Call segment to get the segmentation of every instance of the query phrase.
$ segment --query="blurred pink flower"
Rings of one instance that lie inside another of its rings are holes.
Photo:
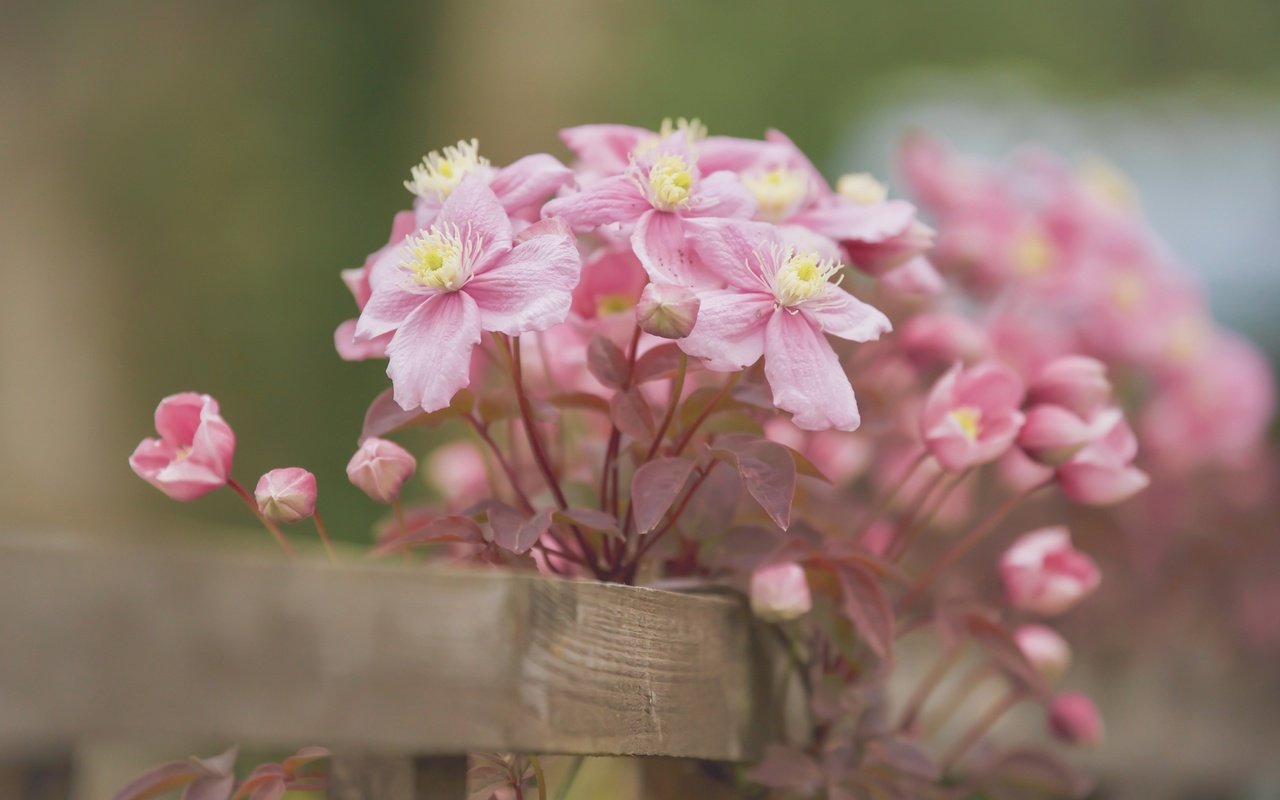
[[[922,365],[949,364],[959,361],[971,361],[981,356],[986,348],[986,338],[981,328],[971,320],[959,314],[945,311],[927,311],[911,316],[897,336],[897,341],[904,352],[915,362]]]
[[[1048,727],[1053,736],[1066,743],[1075,745],[1094,746],[1102,741],[1104,734],[1104,725],[1096,706],[1088,696],[1078,692],[1062,693],[1054,698],[1048,709]]]
[[[1096,565],[1088,555],[1073,548],[1069,532],[1066,527],[1056,526],[1036,530],[1017,539],[1000,558],[999,571],[1008,600],[1015,608],[1046,616],[1054,616],[1065,612],[1097,587],[1101,577]]]
[[[1018,445],[1033,459],[1045,465],[1057,466],[1070,459],[1097,435],[1093,428],[1107,428],[1112,421],[1111,414],[1120,414],[1118,410],[1099,414],[1092,425],[1071,411],[1058,405],[1042,404],[1031,407],[1026,413],[1026,419],[1017,439]]]
[[[485,330],[513,335],[548,328],[564,320],[570,310],[571,292],[578,281],[581,262],[574,237],[567,228],[553,221],[535,224],[514,240],[511,222],[492,191],[480,179],[466,179],[446,198],[436,223],[410,237],[376,263],[370,278],[373,292],[359,319],[356,341],[366,341],[395,332],[387,348],[395,400],[404,410],[420,407],[429,412],[448,406],[455,393],[470,383],[471,352]]]
[[[489,488],[488,475],[484,458],[476,444],[468,439],[448,443],[433,450],[427,459],[425,470],[427,479],[440,490],[451,508],[464,508],[484,498]]]
[[[1014,631],[1013,636],[1015,642],[1022,653],[1048,683],[1054,683],[1065,674],[1070,665],[1072,654],[1070,646],[1064,638],[1053,629],[1040,624],[1028,624],[1020,627]]]
[[[776,227],[765,223],[718,220],[702,220],[689,223],[690,243],[705,264],[728,288],[699,291],[701,303],[697,322],[689,336],[677,342],[682,349],[716,371],[737,371],[765,357],[765,374],[771,388],[775,407],[793,414],[793,423],[804,430],[856,429],[860,420],[852,386],[825,334],[860,342],[874,340],[892,327],[883,313],[853,297],[830,280],[843,267],[812,252],[799,251],[784,240]]]
[[[927,399],[921,414],[921,436],[933,456],[948,470],[960,470],[995,460],[1011,446],[1025,419],[1018,409],[1023,399],[1023,383],[1010,369],[997,362],[990,361],[966,368],[957,363],[936,382]]]
[[[1028,386],[1029,402],[1051,404],[1065,408],[1082,417],[1088,417],[1111,403],[1112,388],[1106,374],[1106,365],[1097,359],[1080,355],[1069,355],[1054,359],[1043,366]]]
[[[271,521],[284,524],[296,522],[312,517],[316,510],[317,488],[315,475],[301,467],[274,469],[262,475],[255,488],[255,497],[259,511]]]
[[[147,438],[139,444],[129,459],[130,466],[136,474],[175,500],[185,501],[193,500],[225,485],[230,476],[236,441],[234,433],[228,424],[221,418],[217,401],[207,394],[181,393],[164,398],[155,410],[155,427],[161,438]]]
[[[404,483],[417,467],[416,459],[396,443],[371,436],[364,441],[348,463],[346,470],[349,480],[375,501],[389,503],[397,498]]]
[[[795,619],[809,612],[812,607],[812,597],[803,567],[796,562],[785,562],[759,568],[753,572],[750,582],[750,595],[752,610],[759,617],[770,622],[783,622]]]
[[[1119,409],[1104,409],[1088,422],[1092,439],[1068,460],[1057,467],[1056,477],[1063,494],[1075,502],[1087,505],[1109,505],[1123,501],[1145,488],[1150,482],[1148,476],[1132,464],[1137,451],[1137,439]]]

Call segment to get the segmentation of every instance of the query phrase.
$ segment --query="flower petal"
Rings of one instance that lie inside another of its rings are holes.
[[[373,292],[358,318],[354,334],[357,342],[366,342],[398,329],[414,311],[435,294],[432,290],[411,285],[408,276],[398,271],[394,278],[375,282]]]
[[[735,371],[754,364],[764,352],[764,328],[770,317],[774,312],[774,297],[764,293],[747,293],[734,289],[704,291],[699,294],[701,302],[697,320],[690,335],[676,343],[689,355],[703,359],[707,368],[718,371]]]
[[[892,329],[889,319],[876,308],[860,300],[836,285],[829,284],[820,298],[815,302],[804,303],[801,307],[801,312],[815,322],[824,333],[848,340],[859,342],[873,341]]]
[[[718,219],[690,219],[683,222],[686,235],[700,264],[730,286],[752,291],[768,291],[768,286],[761,278],[760,271],[771,271],[776,268],[771,253],[783,245],[777,227],[766,223]]]
[[[573,172],[550,154],[539,153],[526,156],[497,171],[488,184],[508,214],[514,214],[526,209],[540,205],[562,187],[573,180]]]
[[[511,222],[497,197],[487,184],[483,176],[472,174],[464,178],[445,200],[435,224],[439,226],[455,226],[465,236],[478,237],[482,243],[481,252],[475,256],[476,269],[480,269],[493,258],[511,248],[513,236]]]
[[[390,360],[387,373],[392,380],[395,400],[404,410],[420,407],[429,412],[447,407],[455,394],[469,384],[472,348],[481,340],[480,314],[473,299],[461,291],[432,295],[414,311],[397,331],[386,350]]]
[[[686,239],[684,221],[674,213],[649,210],[641,216],[631,236],[632,249],[653,282],[690,287],[716,287],[720,282],[697,266],[690,246]]]
[[[879,242],[901,233],[907,229],[915,219],[916,210],[909,202],[898,200],[872,205],[860,205],[835,196],[787,219],[789,223],[803,226],[839,241]]]
[[[736,174],[726,171],[719,171],[706,176],[701,179],[689,206],[684,213],[690,216],[749,219],[757,212],[758,204],[754,196],[742,183]]]
[[[656,138],[653,132],[638,127],[613,124],[588,124],[560,130],[560,139],[583,163],[586,168],[606,173],[624,171],[628,166],[630,153],[643,141],[650,138]]]
[[[773,393],[774,405],[793,414],[792,421],[797,427],[808,430],[838,429],[852,431],[859,426],[860,418],[853,389],[837,356],[818,327],[803,314],[793,314],[786,311],[772,314],[765,329],[765,373]]]
[[[629,175],[616,175],[596,182],[577,192],[548,202],[543,209],[543,217],[558,217],[565,220],[576,230],[584,231],[612,223],[631,223],[653,207],[634,180]]]
[[[463,291],[471,297],[478,308],[483,329],[515,335],[528,331],[543,330],[564,321],[570,309],[572,292],[580,277],[581,260],[574,235],[567,225],[556,220],[547,220],[530,229],[538,232],[522,241],[487,270],[474,276]]]

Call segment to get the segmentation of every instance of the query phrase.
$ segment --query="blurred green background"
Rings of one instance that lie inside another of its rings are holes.
[[[409,203],[401,182],[422,153],[473,135],[496,164],[539,149],[565,156],[555,136],[559,127],[596,120],[655,125],[663,116],[700,116],[714,132],[755,136],[771,125],[784,129],[829,168],[833,152],[889,102],[905,74],[1011,74],[1064,101],[1123,98],[1184,87],[1242,93],[1260,108],[1275,108],[1280,97],[1280,7],[1274,0],[1091,2],[712,2],[707,0],[379,3],[268,0],[264,2],[8,2],[0,6],[0,228],[6,277],[0,319],[3,519],[27,526],[130,527],[140,518],[247,522],[229,492],[178,508],[129,473],[125,460],[136,441],[152,432],[150,414],[159,397],[188,388],[213,393],[240,437],[236,474],[247,484],[269,467],[300,464],[319,475],[322,507],[337,537],[364,542],[377,509],[347,484],[343,472],[367,403],[384,386],[381,363],[346,364],[332,352],[332,330],[355,310],[337,275],[384,241],[392,214]]]

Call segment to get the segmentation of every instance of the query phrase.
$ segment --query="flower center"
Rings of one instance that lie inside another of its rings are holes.
[[[478,154],[478,139],[459,141],[456,146],[445,147],[442,151],[433,151],[423,158],[422,163],[411,168],[411,179],[403,184],[409,191],[425,199],[436,199],[442,201],[456,188],[465,176],[479,168],[489,166],[489,161]]]
[[[980,432],[980,425],[982,413],[979,408],[967,405],[958,407],[949,412],[948,416],[956,425],[964,436],[971,442],[976,441]]]
[[[885,202],[887,198],[887,187],[868,173],[854,173],[841,176],[837,182],[837,192],[846,199],[858,205],[874,205]]]
[[[620,313],[630,310],[635,307],[635,302],[632,298],[625,294],[610,294],[599,297],[597,305],[597,316],[605,316]]]
[[[649,198],[654,207],[663,211],[672,211],[688,203],[693,182],[693,175],[685,159],[681,156],[673,154],[658,156],[649,170],[648,177]]]
[[[402,265],[423,286],[449,291],[458,290],[466,281],[464,258],[465,247],[461,237],[454,231],[441,230],[434,226],[430,230],[420,232],[408,239],[408,254]]]
[[[758,203],[760,217],[772,221],[778,221],[784,218],[802,202],[808,193],[808,183],[807,176],[801,172],[784,168],[742,176],[742,181],[748,190],[752,192]]]
[[[1013,250],[1013,257],[1015,272],[1019,275],[1025,277],[1037,277],[1045,274],[1051,265],[1054,255],[1054,250],[1052,245],[1044,235],[1038,231],[1032,230],[1023,233],[1016,240]]]
[[[837,274],[844,267],[840,263],[821,259],[817,252],[797,253],[791,252],[778,271],[775,282],[775,296],[780,304],[787,307],[792,307],[818,296],[824,292],[831,277]]]
[[[1139,276],[1131,272],[1127,272],[1116,277],[1112,284],[1111,291],[1112,299],[1116,306],[1123,311],[1132,311],[1142,303],[1146,295],[1145,285]]]

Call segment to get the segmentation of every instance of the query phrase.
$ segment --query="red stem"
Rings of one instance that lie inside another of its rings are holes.
[[[294,558],[296,554],[292,546],[279,528],[261,513],[253,496],[248,493],[246,489],[233,478],[228,477],[227,484],[234,492],[240,496],[252,512],[274,537],[289,558]]]
[[[325,525],[318,511],[313,514],[313,521],[320,539],[331,563],[337,563],[337,559]]]

